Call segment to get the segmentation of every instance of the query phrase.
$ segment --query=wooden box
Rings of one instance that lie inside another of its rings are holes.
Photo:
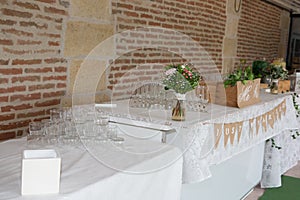
[[[210,92],[210,98],[211,102],[216,104],[229,106],[232,107],[236,107],[240,108],[255,104],[256,103],[260,102],[260,79],[256,79],[252,81],[248,80],[246,84],[245,85],[240,81],[237,82],[236,86],[229,87],[225,88],[223,83],[218,83],[214,87],[211,83],[208,87]]]
[[[279,80],[278,85],[278,91],[279,95],[281,93],[285,93],[290,91],[290,88],[291,84],[290,80]]]

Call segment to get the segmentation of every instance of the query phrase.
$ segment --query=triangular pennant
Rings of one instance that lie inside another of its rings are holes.
[[[243,122],[237,122],[236,125],[236,127],[238,135],[238,144],[239,142],[241,137],[243,126]]]
[[[230,126],[230,131],[231,129],[230,134],[230,141],[231,145],[233,145],[236,132],[236,124],[231,123]]]
[[[278,110],[279,109],[275,108],[272,110],[273,114],[274,122],[277,122],[278,120]]]
[[[230,134],[231,131],[230,124],[224,124],[224,147],[226,148]]]
[[[251,139],[253,137],[254,125],[254,119],[250,119],[249,122],[249,135]]]
[[[219,143],[222,133],[222,124],[214,124],[214,128],[215,142],[215,146],[214,144],[215,149],[218,147]]]
[[[281,105],[282,105],[282,109],[284,116],[286,113],[286,100],[284,100]]]
[[[258,135],[261,123],[262,123],[261,120],[262,120],[262,116],[258,116],[257,118],[256,116],[256,135]]]
[[[274,113],[275,112],[271,111],[267,113],[267,122],[273,130],[274,126]]]
[[[277,108],[278,112],[278,116],[279,120],[281,120],[282,112],[282,102]]]
[[[267,130],[267,114],[263,114],[262,117],[262,126],[265,133]]]

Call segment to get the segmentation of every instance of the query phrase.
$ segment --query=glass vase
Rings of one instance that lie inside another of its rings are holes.
[[[186,112],[186,101],[185,94],[176,94],[176,97],[177,99],[175,107],[172,110],[172,120],[177,121],[183,121],[185,120]]]
[[[278,94],[278,90],[279,80],[277,79],[273,79],[271,85],[271,93],[274,94]]]

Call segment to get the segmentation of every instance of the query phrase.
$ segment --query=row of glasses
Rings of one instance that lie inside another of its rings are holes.
[[[194,95],[190,95],[187,99],[187,109],[191,111],[202,112],[207,112],[207,106],[209,102],[209,96],[208,87],[205,85],[201,85],[197,86],[194,93],[191,93]]]
[[[149,108],[154,105],[164,105],[164,103],[166,100],[166,93],[163,86],[161,84],[155,83],[148,83],[150,84],[143,85],[143,86],[136,89],[134,93],[131,97],[130,102],[130,106],[132,107],[145,108]]]
[[[104,112],[98,109],[96,109],[94,105],[86,105],[82,106],[75,106],[71,108],[54,109],[50,110],[50,119],[45,119],[41,121],[37,122],[29,122],[29,133],[27,139],[29,145],[71,145],[76,146],[80,144],[80,142],[91,141],[103,142],[108,140],[115,141],[123,141],[124,139],[117,136],[117,130],[116,125],[109,123],[109,113]]]
[[[130,99],[130,107],[141,108],[158,108],[162,109],[171,110],[174,106],[176,102],[176,98],[174,92],[170,90],[165,90],[163,86],[159,84],[155,83],[150,83],[152,84],[147,84],[137,89]],[[187,106],[188,110],[192,111],[207,112],[207,106],[209,102],[209,98],[208,87],[205,85],[199,85],[194,91],[189,93],[193,95],[187,95]]]

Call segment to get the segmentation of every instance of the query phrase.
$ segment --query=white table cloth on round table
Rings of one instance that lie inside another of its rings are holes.
[[[62,164],[60,188],[59,194],[30,196],[21,196],[21,163],[23,150],[27,148],[25,138],[22,139],[11,140],[0,143],[0,199],[6,199],[55,200],[61,199],[80,200],[86,199],[93,200],[135,200],[146,199],[151,200],[155,199],[166,200],[180,200],[182,169],[182,159],[181,152],[176,148],[167,145],[149,141],[134,141],[127,137],[121,150],[108,143],[106,144],[99,144],[77,147],[55,147],[62,159]]]

